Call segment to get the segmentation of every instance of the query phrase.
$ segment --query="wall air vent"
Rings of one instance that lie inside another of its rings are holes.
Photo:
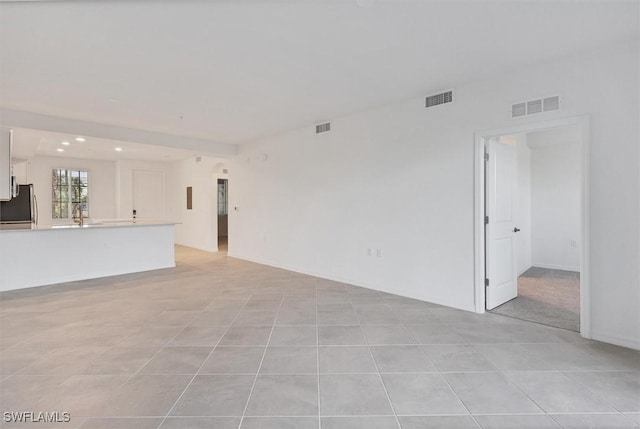
[[[556,110],[560,110],[560,96],[551,96],[538,99],[530,100],[529,101],[516,103],[511,106],[511,118],[514,118]]]
[[[542,100],[535,100],[527,102],[527,114],[541,113],[542,111]]]
[[[552,97],[548,97],[543,99],[543,111],[547,111],[558,110],[560,109],[560,97],[558,96],[554,96]]]
[[[512,117],[516,117],[525,116],[527,111],[526,110],[526,103],[519,103],[512,105]]]
[[[453,102],[453,91],[451,90],[445,92],[433,95],[426,97],[425,102],[425,107],[428,108],[439,105]]]
[[[316,125],[316,134],[322,133],[330,131],[330,122],[325,123]]]

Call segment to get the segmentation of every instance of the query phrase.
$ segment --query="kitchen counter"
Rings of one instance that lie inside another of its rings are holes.
[[[0,232],[9,231],[44,231],[62,229],[99,228],[129,227],[144,226],[167,225],[175,225],[175,222],[148,220],[116,219],[108,219],[102,220],[94,219],[90,220],[85,220],[85,223],[81,226],[78,224],[65,224],[43,225],[38,225],[27,223],[10,223],[0,224]]]
[[[82,280],[166,268],[175,267],[174,242],[174,223],[165,221],[129,220],[93,220],[82,226],[76,224],[66,225],[29,225],[5,224],[0,231],[0,291],[3,291]]]

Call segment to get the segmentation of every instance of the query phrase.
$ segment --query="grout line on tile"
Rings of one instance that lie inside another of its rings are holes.
[[[317,399],[318,407],[318,428],[322,429],[321,408],[320,385],[320,367],[319,350],[320,346],[319,337],[318,312],[317,287],[317,280],[314,278],[315,303],[316,329],[316,344],[317,382],[317,393],[318,401]]]
[[[501,371],[500,373],[508,383],[514,387],[519,391],[534,404],[545,414],[548,414],[546,410],[536,401],[522,388],[519,386],[508,377],[505,372],[514,372],[512,371]],[[519,371],[522,372],[526,372],[524,371]],[[553,372],[555,371],[550,371]]]
[[[439,377],[446,383],[450,390],[467,411],[477,426],[480,428],[482,427],[464,402],[453,388],[447,379],[441,374],[439,374]]]
[[[260,371],[270,343],[272,335],[276,325],[274,324],[271,328],[259,365],[255,376],[248,396],[246,402],[239,424],[238,429],[240,429],[242,426],[248,406],[250,402],[258,378],[260,374]],[[280,309],[284,296],[281,296],[280,300],[276,314],[276,320]]]
[[[374,364],[378,370],[377,374],[380,381],[383,387],[384,392],[393,412],[393,415],[395,419],[397,425],[399,429],[401,428],[397,413],[394,405],[390,398],[390,396],[387,389],[381,374],[377,363],[374,357],[370,346],[368,346],[368,349],[371,357],[374,363]]]
[[[568,376],[565,372],[570,372],[568,371],[561,371],[562,375],[569,380],[578,385],[584,389],[596,399],[602,402],[610,407],[614,410],[619,413],[623,413],[625,412],[619,409],[600,395],[593,391],[586,385],[578,380],[576,380]],[[575,372],[593,372],[591,371],[572,371]]]
[[[171,413],[181,399],[185,393],[189,388],[206,362],[211,356],[216,349],[218,344],[220,343],[228,331],[231,327],[230,324],[225,330],[207,356],[203,361],[200,366],[198,370],[193,376],[182,392],[178,397],[174,403],[170,408],[159,425],[156,429],[160,428],[166,419]],[[247,300],[242,308],[246,306],[249,300]],[[240,312],[237,313],[234,319],[237,318]]]
[[[386,386],[383,379],[377,362],[374,356],[370,345],[367,345],[367,349],[372,360],[376,368],[377,372],[378,378],[382,386],[389,404],[391,407],[398,429],[402,428],[401,427],[398,417],[396,409],[391,399]]]

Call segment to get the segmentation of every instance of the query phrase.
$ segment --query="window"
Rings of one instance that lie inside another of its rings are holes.
[[[85,170],[52,169],[52,219],[69,219],[73,217],[75,208],[75,215],[79,216],[81,212],[83,217],[89,217],[89,172]]]

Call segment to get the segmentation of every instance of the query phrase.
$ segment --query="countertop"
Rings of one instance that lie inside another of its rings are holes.
[[[91,219],[85,221],[83,226],[76,224],[42,225],[37,225],[26,223],[4,224],[0,224],[0,232],[33,231],[71,230],[85,229],[108,228],[138,227],[147,226],[174,225],[179,222],[152,220],[112,219]]]

